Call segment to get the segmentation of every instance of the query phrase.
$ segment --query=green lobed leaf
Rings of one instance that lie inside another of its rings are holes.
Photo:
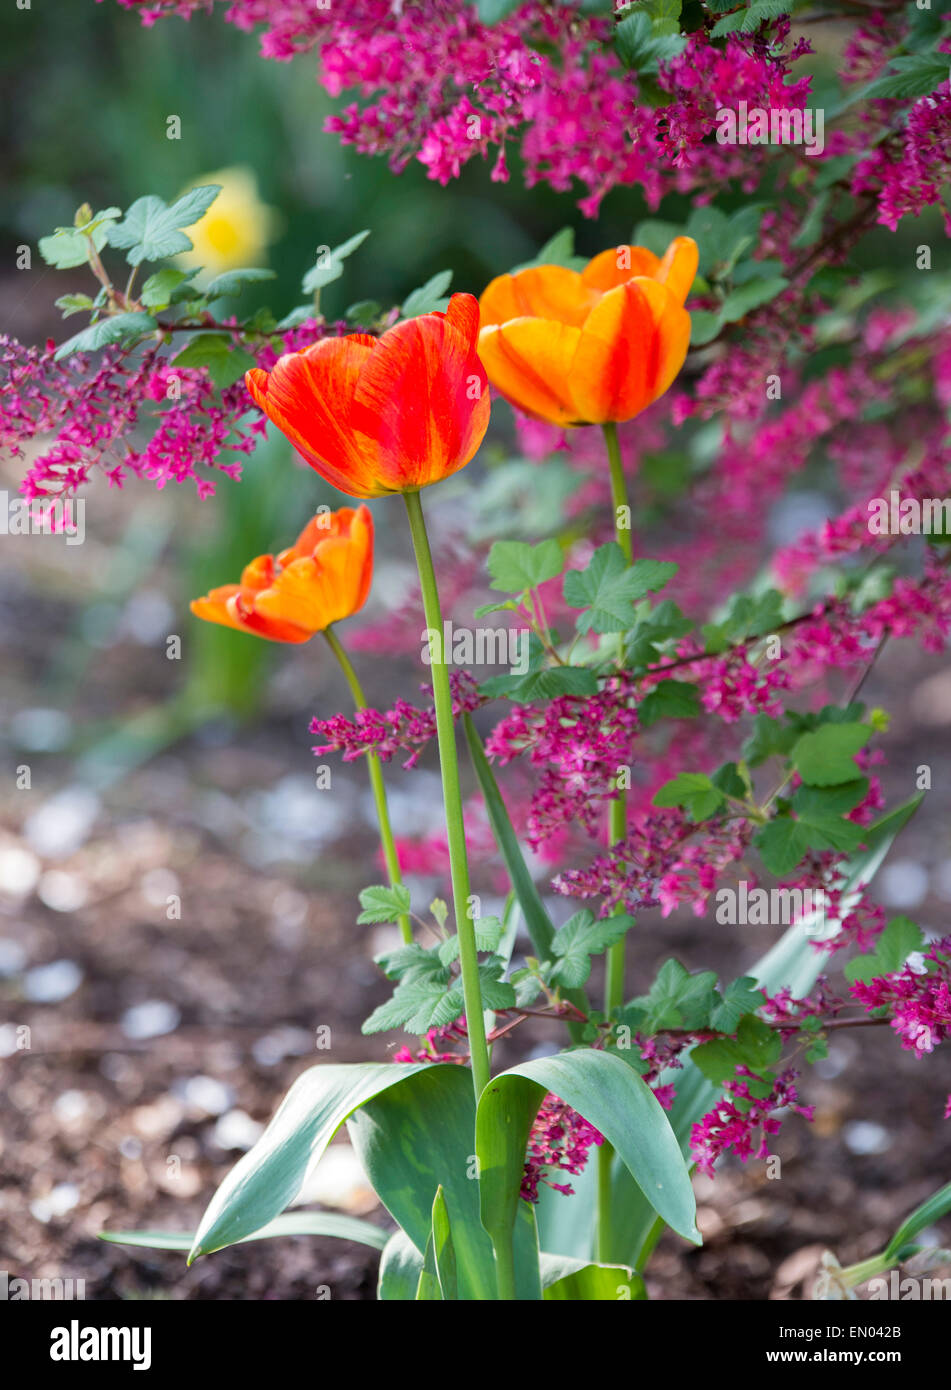
[[[845,965],[845,975],[850,984],[859,981],[864,983],[900,971],[909,955],[921,949],[924,943],[923,933],[916,923],[903,916],[898,916],[890,921],[878,939],[872,952],[852,959]]]
[[[156,320],[148,313],[132,312],[105,317],[90,325],[58,347],[53,359],[58,361],[76,352],[92,352],[115,343],[129,343],[154,330],[157,326]]]
[[[453,276],[452,270],[445,270],[436,273],[421,286],[411,292],[406,298],[401,307],[402,319],[408,319],[437,310],[444,312],[449,301],[444,297],[451,284]]]
[[[718,998],[715,990],[716,974],[713,970],[690,974],[678,960],[670,958],[661,966],[648,994],[637,997],[619,1013],[620,1021],[636,1015],[638,1029],[650,1033],[670,1028],[697,1028],[707,1026]]]
[[[249,369],[255,366],[255,359],[243,349],[235,346],[229,334],[208,332],[197,333],[175,357],[171,365],[183,368],[204,368],[215,385],[220,389],[224,389],[241,379]]]
[[[782,1041],[778,1033],[764,1021],[751,1013],[740,1018],[735,1039],[717,1039],[697,1045],[690,1053],[691,1060],[707,1079],[717,1084],[732,1078],[737,1068],[743,1065],[758,1074],[778,1060],[782,1052]]]
[[[638,705],[637,712],[640,724],[644,727],[649,727],[662,718],[689,718],[699,715],[701,707],[697,687],[691,683],[666,679],[659,682]]]
[[[239,268],[222,272],[209,283],[204,292],[209,299],[239,294],[246,285],[268,281],[276,278],[276,271],[266,268]]]
[[[715,814],[723,806],[725,799],[723,791],[705,774],[682,772],[659,788],[653,798],[653,805],[660,807],[683,806],[694,821],[701,821]]]
[[[600,954],[621,939],[633,923],[633,918],[623,914],[597,920],[589,909],[583,909],[576,913],[557,930],[551,947],[557,963],[551,973],[552,982],[574,988],[583,985],[590,975],[592,956]]]
[[[370,233],[369,229],[365,229],[350,238],[339,246],[328,251],[324,248],[315,265],[305,275],[302,282],[302,291],[307,294],[312,294],[340,278],[343,273],[343,261],[361,246]],[[311,314],[314,310],[310,307],[307,312]]]
[[[155,195],[146,195],[133,202],[121,223],[113,223],[108,227],[107,238],[110,245],[127,251],[127,262],[135,267],[145,260],[158,260],[190,250],[194,244],[182,229],[192,226],[202,218],[221,190],[221,185],[207,185],[192,189],[170,206]]]
[[[556,540],[550,539],[534,545],[520,541],[496,541],[491,547],[487,563],[492,582],[491,588],[513,594],[520,594],[559,575],[564,565],[564,553]]]
[[[409,912],[411,907],[411,899],[409,891],[403,884],[393,886],[373,885],[362,890],[359,894],[360,905],[363,910],[357,920],[358,924],[372,924],[397,921],[399,917]]]
[[[650,592],[663,588],[677,571],[677,564],[640,558],[629,567],[618,543],[611,542],[595,550],[585,570],[569,570],[564,579],[563,597],[570,606],[586,610],[577,619],[577,629],[583,633],[593,630],[599,633],[626,631],[635,625],[637,616],[632,605]]]
[[[855,781],[858,770],[853,758],[867,743],[873,731],[867,724],[853,723],[827,723],[801,737],[791,751],[792,761],[804,782],[813,786],[824,787]]]

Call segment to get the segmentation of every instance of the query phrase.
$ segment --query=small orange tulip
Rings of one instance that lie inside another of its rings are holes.
[[[580,273],[561,266],[539,266],[495,278],[480,299],[481,323],[479,350],[492,384],[512,404],[530,416],[563,426],[627,421],[666,392],[683,364],[690,338],[690,318],[683,306],[697,270],[697,246],[691,238],[677,237],[661,259],[644,247],[624,246],[600,252]]]
[[[278,641],[292,643],[304,642],[333,623],[354,614],[363,606],[370,588],[373,559],[373,524],[370,510],[363,505],[356,509],[344,508],[332,513],[319,513],[309,521],[294,545],[276,556],[258,556],[244,570],[240,583],[222,586],[190,604],[192,612],[200,618]]]
[[[364,334],[325,338],[310,347],[281,357],[269,373],[257,367],[246,373],[246,386],[260,409],[279,427],[309,464],[339,491],[366,498],[419,490],[462,468],[475,455],[488,426],[490,403],[486,374],[476,352],[479,322],[478,302],[469,294],[457,294],[451,297],[446,314],[434,311],[398,324],[377,338]]]

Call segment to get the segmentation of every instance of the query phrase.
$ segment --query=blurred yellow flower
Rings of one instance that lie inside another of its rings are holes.
[[[187,231],[194,248],[175,259],[182,269],[204,268],[205,275],[199,277],[199,282],[230,269],[253,266],[262,262],[267,247],[276,234],[278,220],[275,211],[260,201],[257,180],[253,170],[245,166],[234,166],[201,175],[190,186],[220,184],[221,191],[203,218]]]

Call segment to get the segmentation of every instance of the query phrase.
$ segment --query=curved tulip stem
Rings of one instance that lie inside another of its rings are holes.
[[[377,753],[367,752],[366,761],[377,817],[382,848],[391,888],[400,885],[402,880],[390,819],[381,763]],[[349,686],[355,706],[358,711],[366,709],[366,700],[363,691],[351,662],[332,627],[328,626],[323,633],[341,668]],[[404,943],[411,944],[413,939],[411,923],[408,916],[404,914],[397,919]]]
[[[438,635],[438,641],[431,646],[431,666],[456,928],[459,941],[459,955],[476,1103],[489,1080],[489,1064],[474,926],[469,914],[470,887],[451,690],[442,639],[443,623],[432,557],[418,491],[404,494],[418,568],[427,628]]]
[[[609,422],[602,425],[609,465],[615,536],[629,567],[633,562],[633,552],[630,505],[618,438],[616,423]],[[612,1176],[614,1152],[606,1140],[598,1149],[598,1199],[597,1256],[600,1262],[610,1262],[611,1253],[612,1201]],[[623,1005],[626,956],[626,938],[622,937],[606,952],[605,1013]],[[609,840],[612,846],[624,839],[627,831],[626,799],[623,792],[610,804]],[[621,661],[623,665],[624,644],[622,635],[619,639]]]

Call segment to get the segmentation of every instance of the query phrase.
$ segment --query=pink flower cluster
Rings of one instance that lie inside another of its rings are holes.
[[[734,177],[751,189],[761,174],[745,148],[710,142],[718,107],[746,100],[751,107],[801,108],[809,98],[810,78],[788,81],[791,65],[810,48],[802,39],[788,46],[789,20],[771,21],[767,38],[735,34],[713,44],[702,29],[689,36],[684,52],[660,68],[659,85],[670,100],[659,108],[639,95],[637,76],[623,67],[613,46],[611,19],[583,14],[572,4],[524,4],[496,25],[484,25],[470,0],[424,0],[407,7],[388,0],[355,0],[342,11],[313,0],[230,0],[223,17],[245,31],[262,24],[261,52],[283,61],[312,49],[319,54],[322,83],[332,96],[354,90],[360,98],[329,118],[326,127],[363,153],[386,154],[397,171],[415,156],[432,177],[445,185],[474,157],[495,153],[492,178],[507,179],[506,145],[518,141],[527,184],[545,182],[563,192],[578,180],[587,191],[579,206],[594,217],[603,198],[613,187],[641,185],[652,208],[666,192],[718,186]],[[184,16],[213,8],[212,0],[118,0],[150,25],[162,14]]]
[[[754,1157],[760,1159],[770,1156],[769,1139],[780,1131],[782,1121],[771,1112],[786,1108],[811,1121],[814,1117],[814,1107],[799,1104],[795,1079],[798,1073],[789,1069],[776,1077],[769,1095],[757,1099],[750,1092],[748,1079],[757,1080],[756,1074],[741,1066],[734,1079],[723,1084],[726,1095],[714,1108],[692,1127],[690,1145],[692,1157],[701,1171],[712,1178],[716,1162],[724,1154],[731,1151],[744,1163]]]
[[[549,1094],[544,1098],[532,1126],[527,1146],[525,1167],[520,1194],[523,1199],[533,1203],[538,1202],[540,1182],[566,1195],[574,1195],[572,1185],[552,1182],[546,1175],[551,1168],[576,1175],[584,1171],[590,1149],[603,1143],[603,1136],[589,1122],[559,1098]]]
[[[596,697],[563,696],[543,705],[517,705],[497,723],[487,741],[485,750],[503,766],[527,752],[530,763],[543,771],[534,791],[527,820],[529,842],[535,847],[564,826],[576,821],[592,835],[598,832],[603,804],[617,795],[614,785],[620,768],[629,766],[634,760],[634,741],[639,728],[636,710],[632,707],[630,682],[614,678]]]
[[[625,840],[619,842],[584,869],[567,871],[556,876],[552,885],[557,893],[584,899],[602,897],[602,917],[621,906],[631,913],[659,905],[665,917],[683,904],[689,904],[696,916],[704,913],[708,899],[725,867],[743,856],[753,828],[744,819],[698,825],[688,820],[683,812],[675,809],[642,815]]]
[[[389,761],[400,751],[409,755],[403,765],[406,769],[415,766],[425,748],[436,736],[436,716],[433,704],[422,710],[400,698],[387,712],[369,708],[358,710],[353,720],[339,713],[326,720],[314,718],[309,730],[328,740],[312,749],[317,757],[330,752],[341,752],[345,761],[351,761],[372,751],[385,762]],[[468,672],[453,671],[450,675],[454,716],[471,712],[485,702]],[[420,687],[425,691],[431,692],[431,687]]]
[[[43,441],[23,479],[21,490],[29,500],[70,496],[85,486],[95,471],[105,475],[110,486],[121,486],[129,475],[152,481],[158,488],[192,479],[201,498],[214,494],[216,472],[235,478],[241,474],[240,455],[251,453],[265,432],[266,420],[256,410],[241,380],[219,391],[204,368],[177,367],[158,346],[135,349],[112,347],[95,356],[77,353],[56,362],[54,343],[29,348],[10,338],[0,336],[0,446],[23,458],[27,443]],[[284,350],[293,350],[326,332],[313,320],[284,336]],[[271,366],[277,354],[269,342],[260,350],[260,365]]]
[[[906,963],[900,971],[877,978],[868,983],[856,981],[850,985],[851,995],[869,1011],[885,1007],[892,1014],[891,1027],[899,1038],[904,1049],[914,1051],[919,1058],[935,1049],[951,1032],[951,936],[936,942],[916,963]],[[935,968],[931,971],[925,962],[931,962]]]

